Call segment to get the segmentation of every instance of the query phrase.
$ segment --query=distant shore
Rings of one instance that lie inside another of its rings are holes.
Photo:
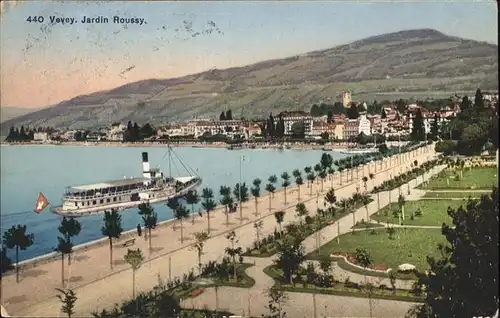
[[[10,143],[2,142],[2,146],[78,146],[83,147],[87,146],[106,147],[163,147],[167,145],[167,143],[155,142],[134,142],[136,143],[124,142],[72,142],[70,141],[57,143],[53,142],[40,142],[18,143]],[[247,144],[239,144],[233,145],[237,149],[279,149],[302,150],[321,150],[328,149],[340,151],[348,148],[346,143],[330,143],[323,145],[300,143],[285,143],[281,144],[261,143],[249,143]],[[210,143],[204,142],[174,142],[169,144],[173,147],[206,148],[230,148],[232,145],[220,142],[214,142]]]

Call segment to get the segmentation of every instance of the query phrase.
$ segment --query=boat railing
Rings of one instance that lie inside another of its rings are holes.
[[[111,192],[96,194],[88,196],[81,196],[69,194],[64,195],[63,199],[68,200],[66,199],[79,200],[86,200],[90,199],[103,198],[112,197],[116,196],[130,193],[133,190],[137,190],[135,189],[131,189],[127,190],[123,190],[118,192]],[[143,188],[138,188],[139,191]]]

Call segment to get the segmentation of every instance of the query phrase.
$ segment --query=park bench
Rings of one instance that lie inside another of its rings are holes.
[[[124,242],[122,245],[124,247],[132,245],[135,243],[135,238],[131,238],[133,239],[130,239]]]

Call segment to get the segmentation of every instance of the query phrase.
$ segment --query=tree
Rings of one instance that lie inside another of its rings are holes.
[[[438,136],[439,136],[439,125],[438,118],[439,120],[439,115],[436,113],[434,117],[434,119],[432,123],[431,130],[430,135],[431,133],[431,139],[435,141],[436,141]]]
[[[284,292],[275,287],[271,287],[268,291],[269,303],[266,307],[270,312],[262,317],[267,318],[286,318],[287,316],[286,312],[283,309],[283,305],[287,302],[288,298]]]
[[[62,289],[57,288],[55,289],[61,293],[56,297],[61,301],[61,311],[69,316],[67,318],[71,318],[74,313],[75,313],[74,308],[77,298],[73,290],[69,289],[66,291]]]
[[[255,205],[255,215],[258,215],[258,199],[260,196],[260,190],[261,180],[257,178],[253,180],[253,186],[251,189],[252,196],[254,197]]]
[[[304,222],[303,218],[307,216],[309,212],[306,207],[304,203],[298,203],[295,208],[296,215],[299,219],[301,224]]]
[[[327,193],[325,196],[325,201],[328,202],[329,206],[329,211],[331,214],[333,207],[334,209],[334,205],[337,201],[337,199],[336,197],[334,188],[331,188]]]
[[[359,113],[356,105],[355,104],[351,104],[350,108],[347,111],[347,115],[349,119],[357,119],[359,117]]]
[[[220,122],[221,121],[225,121],[226,119],[224,111],[222,111],[219,117]]]
[[[189,217],[189,210],[183,204],[179,204],[179,207],[174,211],[174,215],[177,220],[179,220],[181,229],[181,245],[183,242],[183,224],[182,220]]]
[[[158,220],[156,212],[155,212],[153,207],[148,202],[144,203],[142,203],[138,206],[139,210],[139,215],[141,215],[143,220],[144,225],[148,230],[149,248],[150,253],[152,248],[151,243],[151,230],[155,228],[157,224],[157,220]]]
[[[73,246],[71,238],[78,235],[80,233],[81,229],[81,224],[73,217],[68,218],[64,217],[61,221],[61,223],[58,229],[61,234],[62,234],[66,241],[70,242],[72,246]],[[68,265],[71,265],[71,255],[72,249],[68,254]]]
[[[272,175],[268,178],[268,182],[274,186],[275,186],[275,183],[276,185],[278,179],[276,175]],[[274,192],[272,192],[272,196],[274,199]]]
[[[366,221],[369,222],[369,218],[368,205],[370,202],[370,200],[368,196],[363,196],[362,199],[362,203],[365,208],[366,212]]]
[[[204,188],[202,191],[202,195],[201,196],[203,199],[202,205],[205,210],[206,210],[207,218],[207,233],[209,236],[210,232],[210,213],[215,209],[216,205],[215,201],[213,200],[214,196],[212,189],[208,188]]]
[[[485,107],[483,96],[480,89],[478,88],[476,91],[475,95],[474,106],[477,109],[481,109]]]
[[[242,254],[242,248],[240,247],[235,248],[235,244],[238,243],[238,239],[237,241],[235,230],[231,231],[226,235],[226,240],[227,238],[230,242],[231,246],[230,247],[226,247],[225,252],[232,258],[233,264],[233,270],[234,280],[236,280],[236,256],[238,256]]]
[[[321,192],[325,191],[324,190],[324,182],[327,176],[328,176],[326,170],[322,169],[319,173],[319,177],[321,178]]]
[[[369,252],[364,249],[356,249],[355,254],[355,258],[357,263],[361,265],[364,269],[365,273],[365,281],[366,279],[366,268],[368,268],[373,262],[372,258]]]
[[[332,123],[333,121],[333,114],[332,110],[329,110],[327,114],[327,123]]]
[[[469,200],[466,205],[456,209],[448,208],[448,214],[452,219],[452,225],[443,224],[442,232],[448,243],[437,245],[441,253],[440,258],[428,257],[429,271],[425,274],[419,274],[419,283],[424,286],[425,294],[424,305],[417,307],[415,317],[465,317],[492,316],[498,308],[498,283],[499,279],[498,266],[498,250],[499,246],[498,235],[499,219],[498,189],[496,186],[490,195],[484,195],[478,200]]]
[[[462,99],[460,106],[461,113],[462,112],[464,112],[471,107],[471,104],[468,98],[468,96],[464,96]]]
[[[20,226],[22,225],[16,225],[18,226],[13,226],[3,234],[3,243],[7,248],[11,249],[16,248],[16,282],[19,283],[19,250],[25,250],[33,244],[34,240],[34,234],[27,234],[26,231],[27,228],[26,225]]]
[[[413,119],[412,124],[411,139],[417,141],[421,141],[425,139],[425,133],[423,117],[422,113],[420,108],[419,108],[416,113],[414,118]]]
[[[61,283],[63,287],[64,285],[64,279],[65,281],[64,274],[64,255],[68,254],[68,255],[72,252],[73,244],[70,240],[70,239],[66,237],[62,237],[58,236],[57,238],[58,240],[58,244],[55,250],[61,254],[62,270],[61,275],[62,281]]]
[[[368,177],[364,176],[363,178],[362,176],[362,179],[364,187],[365,193],[367,193],[367,187]]]
[[[195,238],[194,248],[196,249],[198,258],[199,269],[200,273],[202,268],[201,257],[203,254],[203,250],[205,242],[208,240],[209,236],[210,235],[206,232],[201,231],[203,232],[197,232],[193,234]]]
[[[271,211],[272,207],[271,208],[272,203],[272,199],[276,190],[275,186],[271,183],[268,183],[266,186],[265,190],[269,192],[269,211]]]
[[[226,186],[220,186],[220,188],[219,192],[221,196],[220,202],[225,208],[226,221],[226,225],[229,225],[229,208],[234,202],[233,198],[231,196],[231,188]]]
[[[306,173],[306,179],[308,175],[312,172],[312,168],[310,166],[306,166],[304,169],[305,175]],[[309,179],[308,182],[307,186],[309,187],[310,183],[309,185]]]
[[[238,198],[239,203],[240,221],[241,222],[243,222],[242,207],[243,203],[248,201],[249,200],[249,196],[248,189],[245,182],[241,183],[237,183],[234,188],[233,191],[233,195]]]
[[[185,197],[186,203],[191,205],[191,212],[193,216],[192,221],[193,225],[194,223],[194,205],[199,203],[200,201],[200,197],[197,192],[196,190],[189,190]]]
[[[402,220],[406,219],[405,218],[404,208],[405,202],[405,198],[401,193],[398,198],[398,204],[400,208],[401,216]]]
[[[487,140],[487,133],[477,122],[472,124],[468,125],[464,128],[461,139],[457,144],[457,148],[459,151],[461,153],[469,155],[478,154],[480,153]]]
[[[105,211],[103,222],[104,223],[101,229],[101,233],[109,239],[110,257],[110,268],[113,269],[113,246],[112,242],[113,238],[119,238],[122,232],[123,232],[121,216],[115,208],[110,211]]]
[[[305,258],[305,250],[301,242],[303,236],[294,237],[290,235],[285,235],[284,240],[283,238],[282,242],[277,241],[278,258],[274,261],[276,266],[282,270],[284,275],[285,280],[293,284],[292,278],[295,273],[297,273],[301,265]]]
[[[254,224],[253,226],[256,232],[256,236],[258,248],[260,249],[260,233],[262,229],[263,225],[263,221],[261,219],[260,221],[254,222]]]
[[[301,173],[302,172],[298,169],[294,169],[296,170],[293,170],[292,174],[295,179],[295,182],[297,186],[298,194],[298,201],[300,201],[300,188],[303,183],[303,181]]]
[[[274,214],[276,221],[278,223],[280,230],[280,234],[282,231],[282,224],[284,220],[285,211],[276,211]]]
[[[175,217],[176,210],[179,208],[180,204],[177,198],[173,197],[173,198],[168,199],[167,204],[166,202],[167,207],[171,209]],[[173,226],[173,230],[175,231],[175,223]]]
[[[225,116],[225,120],[233,120],[232,113],[232,112],[229,108],[226,112]]]
[[[136,271],[141,265],[144,260],[144,258],[142,252],[138,247],[136,250],[127,249],[127,253],[124,257],[125,262],[129,264],[132,268],[132,298],[135,298],[135,275]]]
[[[309,183],[310,194],[308,195],[312,196],[312,187],[313,183],[316,178],[316,175],[312,172],[307,175],[307,179]]]
[[[284,203],[286,206],[287,202],[287,187],[289,187],[291,183],[290,182],[290,176],[287,172],[283,172],[281,175],[282,181],[282,185],[284,189]]]

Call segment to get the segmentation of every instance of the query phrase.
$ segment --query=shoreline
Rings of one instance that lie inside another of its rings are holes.
[[[311,144],[304,143],[288,142],[276,144],[267,143],[261,142],[263,143],[242,143],[243,147],[234,149],[232,150],[263,150],[267,149],[278,150],[312,150],[343,151],[355,149],[364,149],[356,145],[355,147],[349,146],[353,143],[341,142],[336,143],[332,142],[326,143],[322,145],[317,143]],[[94,147],[164,147],[170,143],[163,142],[138,142],[134,143],[128,142],[74,142],[70,141],[60,143],[46,142],[12,143],[4,142],[0,142],[0,146],[59,146]],[[224,148],[228,149],[232,145],[222,142],[175,142],[170,144],[173,148],[206,148],[210,149],[215,148]],[[385,143],[389,146],[398,146],[399,142],[390,141]],[[401,146],[407,145],[408,141],[401,141]]]

